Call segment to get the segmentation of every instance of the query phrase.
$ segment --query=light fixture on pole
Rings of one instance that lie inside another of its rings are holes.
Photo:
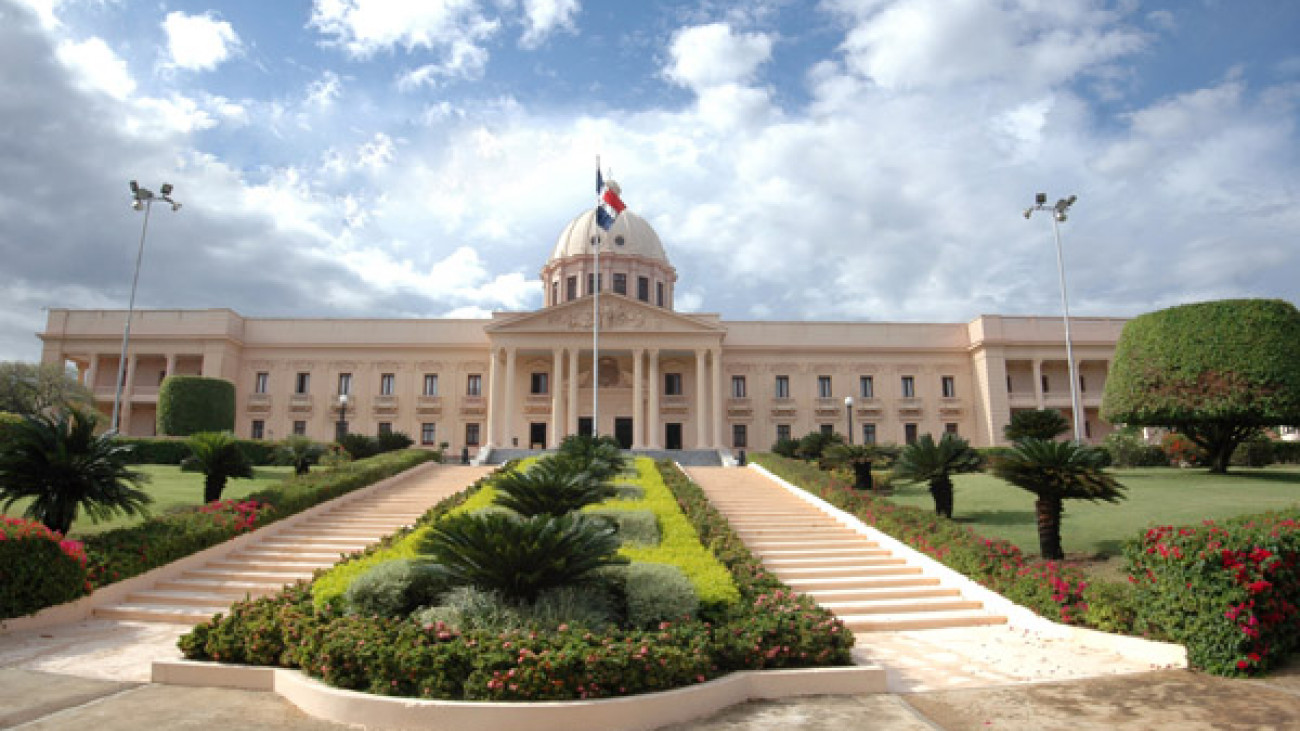
[[[171,205],[173,212],[181,209],[181,204],[171,198],[171,194],[174,188],[170,183],[163,183],[158,196],[148,189],[139,186],[136,180],[130,180],[129,185],[132,195],[132,208],[145,213],[140,237],[123,337],[116,383],[114,403],[110,424],[109,433],[116,434],[120,432],[120,423],[121,403],[126,372],[126,360],[129,344],[134,304],[152,203],[156,200],[161,200]]]
[[[346,435],[348,425],[346,419],[347,404],[349,399],[348,394],[344,393],[339,395],[338,400],[339,415],[336,425],[336,441],[341,442]]]
[[[1047,206],[1047,194],[1039,192],[1036,196],[1034,205],[1024,210],[1023,216],[1028,220],[1035,211],[1050,212],[1057,255],[1063,314],[1068,372],[1069,377],[1073,420],[1074,439],[1075,443],[1083,443],[1085,428],[1079,393],[1079,385],[1073,353],[1068,302],[1068,295],[1063,258],[1063,251],[1059,225],[1068,220],[1068,211],[1077,200],[1077,196],[1073,195],[1060,199],[1053,206]]]
[[[846,409],[848,429],[848,441],[849,445],[853,445],[853,422],[852,409],[854,401],[853,397],[850,395],[845,397],[844,404]]]

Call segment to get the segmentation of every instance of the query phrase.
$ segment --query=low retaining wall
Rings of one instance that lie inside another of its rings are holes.
[[[1188,667],[1186,648],[1180,645],[1109,633],[1056,623],[1010,600],[875,528],[865,524],[855,516],[792,484],[758,464],[750,463],[748,467],[760,473],[804,501],[815,506],[841,523],[922,567],[925,573],[939,578],[946,584],[960,590],[964,596],[982,601],[986,608],[1007,617],[1009,626],[1033,632],[1046,637],[1069,640],[1085,647],[1106,651],[1161,667]]]
[[[333,688],[296,670],[182,661],[154,661],[151,681],[162,684],[234,688],[277,693],[311,716],[335,722],[396,729],[450,728],[459,731],[495,731],[522,727],[535,731],[642,731],[700,718],[750,700],[815,695],[849,695],[885,693],[885,670],[871,666],[737,672],[708,682],[658,693],[583,701],[509,702],[440,701],[382,696]]]
[[[187,571],[201,567],[210,561],[219,560],[251,543],[272,537],[320,514],[354,501],[363,499],[397,482],[439,467],[438,462],[426,462],[388,478],[317,505],[249,533],[242,534],[198,552],[125,580],[99,588],[91,594],[74,601],[46,608],[30,616],[0,620],[0,634],[28,630],[32,630],[80,621],[90,618],[98,607],[122,602],[129,594],[149,589],[159,582],[175,578]]]

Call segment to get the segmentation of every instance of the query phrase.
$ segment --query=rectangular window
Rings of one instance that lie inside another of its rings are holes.
[[[680,373],[664,373],[664,395],[669,396],[679,396],[683,394],[682,383],[682,377]]]
[[[549,394],[549,374],[545,372],[535,372],[531,373],[530,386],[530,393],[536,395]]]
[[[656,304],[661,307],[665,306],[665,287],[663,282],[656,282]]]
[[[623,273],[613,273],[613,291],[618,294],[627,295],[627,275]]]
[[[559,303],[559,280],[552,281],[551,294],[551,304],[554,305]]]
[[[340,373],[338,377],[338,395],[350,395],[350,390],[352,377],[352,373]]]
[[[787,424],[780,424],[776,426],[776,439],[779,441],[787,441],[791,440],[791,426]]]
[[[1050,391],[1048,375],[1044,374],[1041,377],[1041,385],[1043,393],[1047,393]]]
[[[293,421],[293,426],[292,430],[294,435],[301,436],[306,436],[307,422],[302,420]]]
[[[832,376],[818,376],[818,397],[823,398],[832,398]]]
[[[916,443],[918,436],[918,428],[916,423],[908,423],[904,425],[905,429],[905,444],[910,445]]]
[[[469,374],[467,380],[467,396],[474,397],[482,396],[482,378],[481,374]]]
[[[1081,374],[1079,376],[1079,388],[1080,392],[1086,392],[1087,390],[1085,376]]]
[[[587,281],[587,294],[594,294],[598,285],[601,291],[603,291],[603,273],[598,279],[596,273],[589,273]]]
[[[388,435],[392,434],[392,422],[379,422],[377,426],[377,433],[382,436]]]
[[[465,442],[467,446],[479,446],[479,423],[468,423],[466,426],[466,437]]]
[[[902,376],[901,380],[902,398],[915,398],[914,376]]]
[[[733,448],[747,448],[747,426],[744,424],[733,424]]]
[[[571,301],[577,299],[578,293],[577,276],[569,276],[566,280],[566,301]]]
[[[956,397],[955,381],[955,377],[951,376],[941,376],[941,382],[942,396],[945,398],[952,398]]]
[[[421,445],[431,445],[436,443],[436,423],[422,423],[421,428]]]
[[[1010,393],[1014,391],[1012,383],[1012,378],[1009,373],[1006,377],[1007,388],[1007,392]]]
[[[310,381],[310,373],[304,372],[300,372],[296,374],[295,383],[295,394],[303,395],[309,393]]]
[[[746,380],[745,376],[732,376],[731,382],[732,388],[732,398],[745,398],[747,394],[746,387]]]
[[[945,423],[945,432],[949,434],[955,435],[959,435],[958,427],[958,423]]]
[[[829,436],[834,434],[834,425],[830,424],[822,424],[819,426],[821,434]]]
[[[637,282],[637,297],[640,301],[647,302],[649,301],[649,279],[643,276],[639,276]]]
[[[1092,438],[1091,422],[1085,419],[1083,423],[1084,429],[1084,434],[1086,438]]]
[[[789,398],[790,394],[789,389],[789,377],[785,375],[778,375],[775,379],[775,397],[781,399]]]
[[[264,420],[253,420],[251,426],[250,435],[252,439],[260,440],[264,438],[265,424]]]
[[[269,385],[269,372],[257,372],[255,379],[255,385],[254,392],[258,394],[264,394],[268,393]]]
[[[395,387],[395,374],[388,373],[390,374],[381,374],[380,391],[380,395],[386,396],[390,396],[394,395]]]
[[[870,423],[864,423],[862,426],[862,444],[877,444],[877,429],[876,424]]]
[[[425,396],[438,396],[438,374],[425,374],[423,381],[423,389],[422,394]]]
[[[873,376],[860,376],[860,397],[866,399],[870,399],[874,398],[874,381]]]

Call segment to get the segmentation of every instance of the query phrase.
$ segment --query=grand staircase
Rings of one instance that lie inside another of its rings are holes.
[[[123,602],[95,608],[95,617],[111,619],[196,624],[228,609],[232,603],[245,597],[267,595],[338,562],[342,555],[363,549],[403,526],[408,526],[440,500],[462,490],[487,473],[491,468],[441,465],[428,470],[420,470],[361,499],[339,498],[335,506],[289,525],[273,524],[258,531],[253,541],[228,554],[126,596]]]
[[[795,590],[813,597],[821,606],[834,612],[851,631],[860,632],[930,629],[1005,624],[1006,618],[985,610],[981,601],[964,597],[958,587],[945,585],[939,577],[927,574],[920,562],[895,554],[793,494],[759,472],[748,469],[697,467],[686,470],[765,566]]]

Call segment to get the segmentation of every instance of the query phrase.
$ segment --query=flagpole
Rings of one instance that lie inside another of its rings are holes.
[[[592,380],[593,401],[592,434],[594,439],[598,434],[599,400],[599,352],[600,300],[601,283],[600,260],[601,239],[597,239],[595,243],[595,274],[593,278],[594,289],[593,322],[593,347]],[[599,176],[600,159],[598,154],[595,159]],[[602,191],[598,190],[597,193],[598,201]],[[593,219],[597,216],[598,212],[593,212]]]

